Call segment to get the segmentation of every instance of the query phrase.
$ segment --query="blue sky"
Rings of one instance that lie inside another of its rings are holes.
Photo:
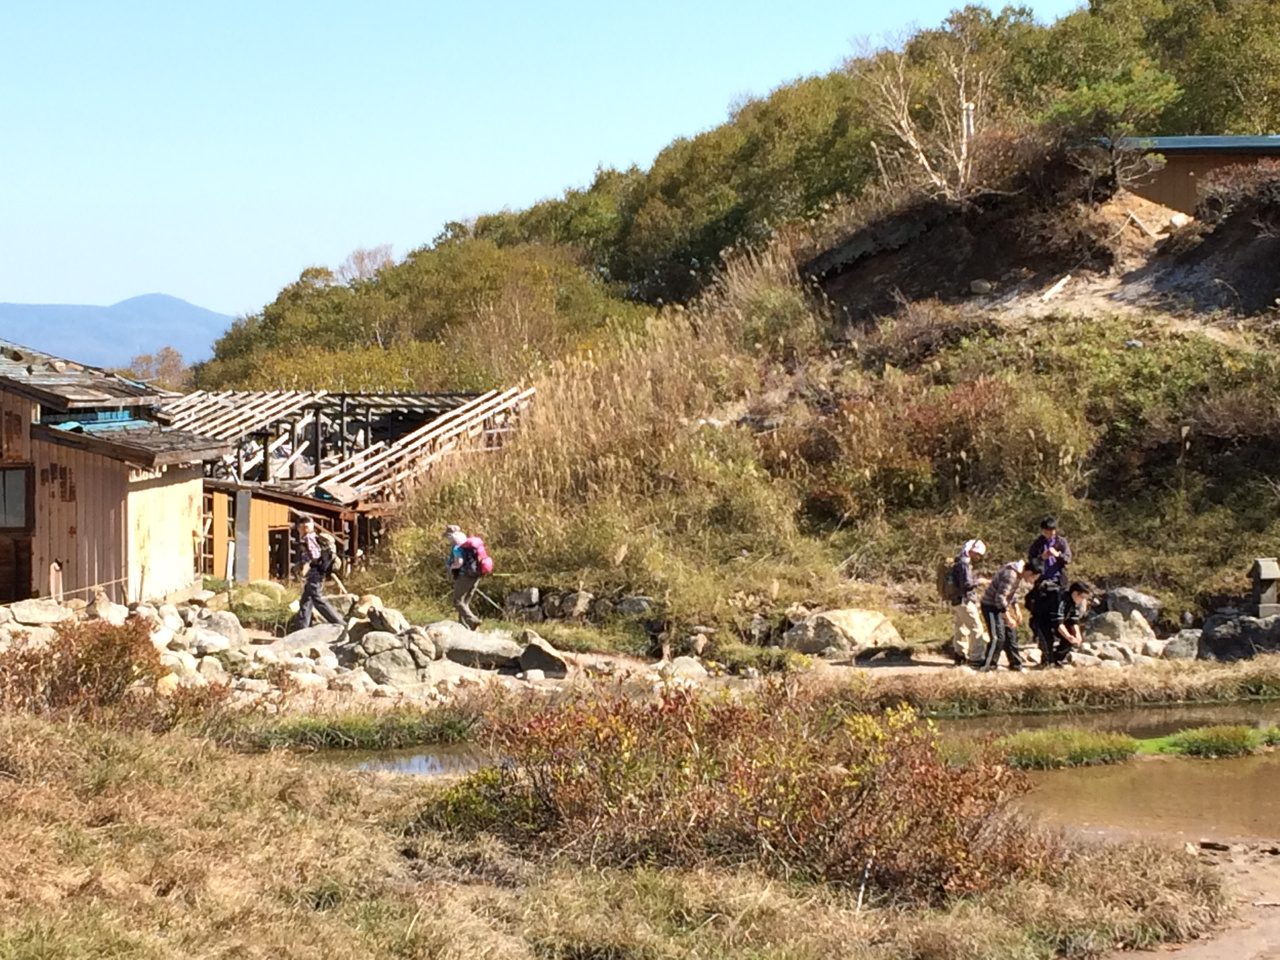
[[[110,303],[143,293],[166,292],[225,313],[252,313],[309,264],[337,265],[355,247],[392,243],[398,256],[431,240],[445,221],[530,203],[589,182],[597,165],[646,165],[670,139],[715,126],[737,100],[839,65],[860,38],[876,39],[911,25],[937,23],[955,3],[918,0],[887,3],[660,0],[623,6],[565,0],[541,4],[485,0],[469,3],[192,0],[87,2],[44,1],[0,6],[0,302]],[[1030,4],[1043,19],[1060,15],[1077,4],[1063,0]]]

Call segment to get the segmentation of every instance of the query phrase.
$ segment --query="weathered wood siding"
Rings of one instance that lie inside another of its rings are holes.
[[[196,465],[148,471],[135,469],[130,472],[127,495],[128,537],[128,592],[130,600],[158,598],[190,586],[197,577],[196,567],[201,541],[201,501],[203,490],[202,469]]]
[[[30,427],[36,406],[30,401],[9,393],[0,392],[0,462],[8,464],[27,464],[32,462],[31,450]]]
[[[269,534],[272,529],[287,528],[291,522],[289,505],[254,496],[250,513],[250,561],[249,580],[270,579],[270,547]],[[234,553],[235,536],[229,520],[235,495],[217,489],[213,494],[213,576],[225,577],[228,552]]]
[[[32,585],[34,596],[48,596],[51,592],[51,563],[60,562],[63,596],[92,599],[95,586],[100,586],[116,602],[126,601],[127,547],[126,519],[129,467],[125,464],[99,455],[42,440],[30,440],[35,466],[35,527],[32,540]]]

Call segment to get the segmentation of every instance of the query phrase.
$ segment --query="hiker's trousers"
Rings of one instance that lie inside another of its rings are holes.
[[[482,620],[473,613],[470,604],[478,586],[478,578],[459,574],[454,578],[452,592],[452,601],[461,623],[466,627],[473,630],[480,626]]]
[[[971,601],[953,605],[953,644],[958,656],[965,656],[970,663],[982,661],[985,656],[987,643],[987,636],[977,602]]]
[[[309,570],[305,580],[300,602],[298,616],[298,629],[307,629],[311,624],[313,609],[318,612],[327,622],[336,624],[344,622],[343,618],[321,594],[326,576],[318,572]]]
[[[1017,642],[1017,629],[1008,624],[1004,611],[984,604],[981,609],[990,638],[984,663],[985,668],[994,668],[998,663],[1001,652],[1005,653],[1010,669],[1020,669],[1023,665]]]

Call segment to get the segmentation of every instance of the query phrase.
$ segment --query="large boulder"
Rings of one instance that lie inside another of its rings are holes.
[[[13,621],[14,617],[10,608],[6,606],[0,606],[0,625],[2,625]]]
[[[365,634],[359,643],[367,656],[373,657],[393,649],[403,649],[406,645],[405,641],[393,633],[382,631],[372,631]]]
[[[376,683],[398,686],[420,683],[418,665],[408,650],[402,646],[393,649],[389,649],[368,658],[363,665],[364,672]]]
[[[403,633],[409,629],[410,624],[407,618],[399,611],[395,609],[377,606],[369,608],[368,615],[368,620],[375,630],[396,635]]]
[[[227,611],[212,611],[199,621],[200,628],[222,635],[227,638],[231,647],[236,648],[246,646],[247,638],[241,623],[234,613]]]
[[[98,594],[85,608],[86,619],[95,620],[102,620],[114,626],[123,626],[130,612],[127,606],[114,603],[102,594]]]
[[[250,610],[259,611],[270,610],[279,604],[271,597],[258,591],[248,590],[236,595],[235,602],[241,606]]]
[[[539,606],[541,601],[540,592],[536,586],[524,589],[508,592],[505,597],[505,606],[511,610],[521,610]]]
[[[1163,659],[1194,659],[1198,657],[1200,640],[1202,631],[1194,629],[1185,629],[1180,631],[1166,642],[1161,655]]]
[[[708,672],[699,660],[693,657],[685,656],[680,656],[669,662],[660,664],[658,668],[659,675],[665,679],[677,679],[689,681],[699,681],[708,678]]]
[[[1134,610],[1141,614],[1148,624],[1154,626],[1159,620],[1164,604],[1157,598],[1128,587],[1119,587],[1108,590],[1106,597],[1107,610],[1117,612],[1127,618]]]
[[[528,630],[520,637],[525,646],[519,657],[519,668],[527,674],[533,670],[541,671],[544,677],[563,678],[568,675],[568,665],[561,654],[548,642],[534,631]]]
[[[619,601],[616,607],[616,613],[626,616],[646,615],[654,607],[654,600],[646,596],[630,596]]]
[[[566,619],[584,619],[590,610],[595,596],[587,591],[575,591],[564,596],[561,601],[560,608],[560,615]]]
[[[1132,651],[1140,651],[1147,641],[1157,639],[1150,624],[1138,610],[1132,610],[1128,615],[1115,611],[1110,611],[1087,620],[1083,626],[1084,639],[1088,642],[1096,644],[1108,641],[1125,646]]]
[[[499,631],[485,634],[470,630],[455,621],[443,621],[426,626],[425,631],[437,650],[446,658],[461,665],[488,669],[497,669],[517,666],[522,649],[507,633]]]
[[[885,614],[875,611],[856,609],[843,609],[827,611],[805,617],[783,634],[783,646],[806,654],[817,655],[830,648],[840,654],[855,653],[866,647],[901,645],[901,636]]]
[[[202,657],[228,651],[231,647],[231,641],[221,634],[197,627],[194,631],[194,638],[191,644],[191,649],[197,656]]]
[[[162,627],[174,632],[184,629],[186,624],[178,610],[173,604],[162,604],[157,611]]]
[[[1232,661],[1251,658],[1260,653],[1271,653],[1280,652],[1280,615],[1267,618],[1214,616],[1207,620],[1199,640],[1198,651],[1199,658]]]
[[[434,642],[423,627],[412,626],[405,632],[404,637],[411,652],[415,652],[415,659],[424,658],[429,661],[433,661],[439,659],[441,655]]]
[[[30,626],[45,626],[65,621],[74,617],[74,612],[51,599],[28,599],[15,602],[10,607],[13,619],[20,624]]]
[[[270,646],[281,660],[298,654],[320,656],[332,652],[330,647],[345,638],[345,624],[329,624],[325,623],[312,626],[304,630],[299,630],[273,642]]]

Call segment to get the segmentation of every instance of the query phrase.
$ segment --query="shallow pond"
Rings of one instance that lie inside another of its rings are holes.
[[[1034,789],[1019,805],[1034,818],[1051,825],[1157,833],[1186,837],[1188,841],[1242,837],[1269,838],[1280,836],[1280,752],[1233,760],[1201,760],[1181,758],[1144,758],[1118,765],[1033,772]],[[1137,738],[1160,737],[1186,728],[1219,724],[1280,724],[1280,702],[1215,705],[1197,705],[1073,713],[1007,715],[937,722],[945,736],[997,736],[1022,730],[1070,727],[1126,733]],[[359,754],[344,752],[321,757],[360,770],[433,777],[465,775],[479,768],[486,759],[482,751],[470,743]]]

